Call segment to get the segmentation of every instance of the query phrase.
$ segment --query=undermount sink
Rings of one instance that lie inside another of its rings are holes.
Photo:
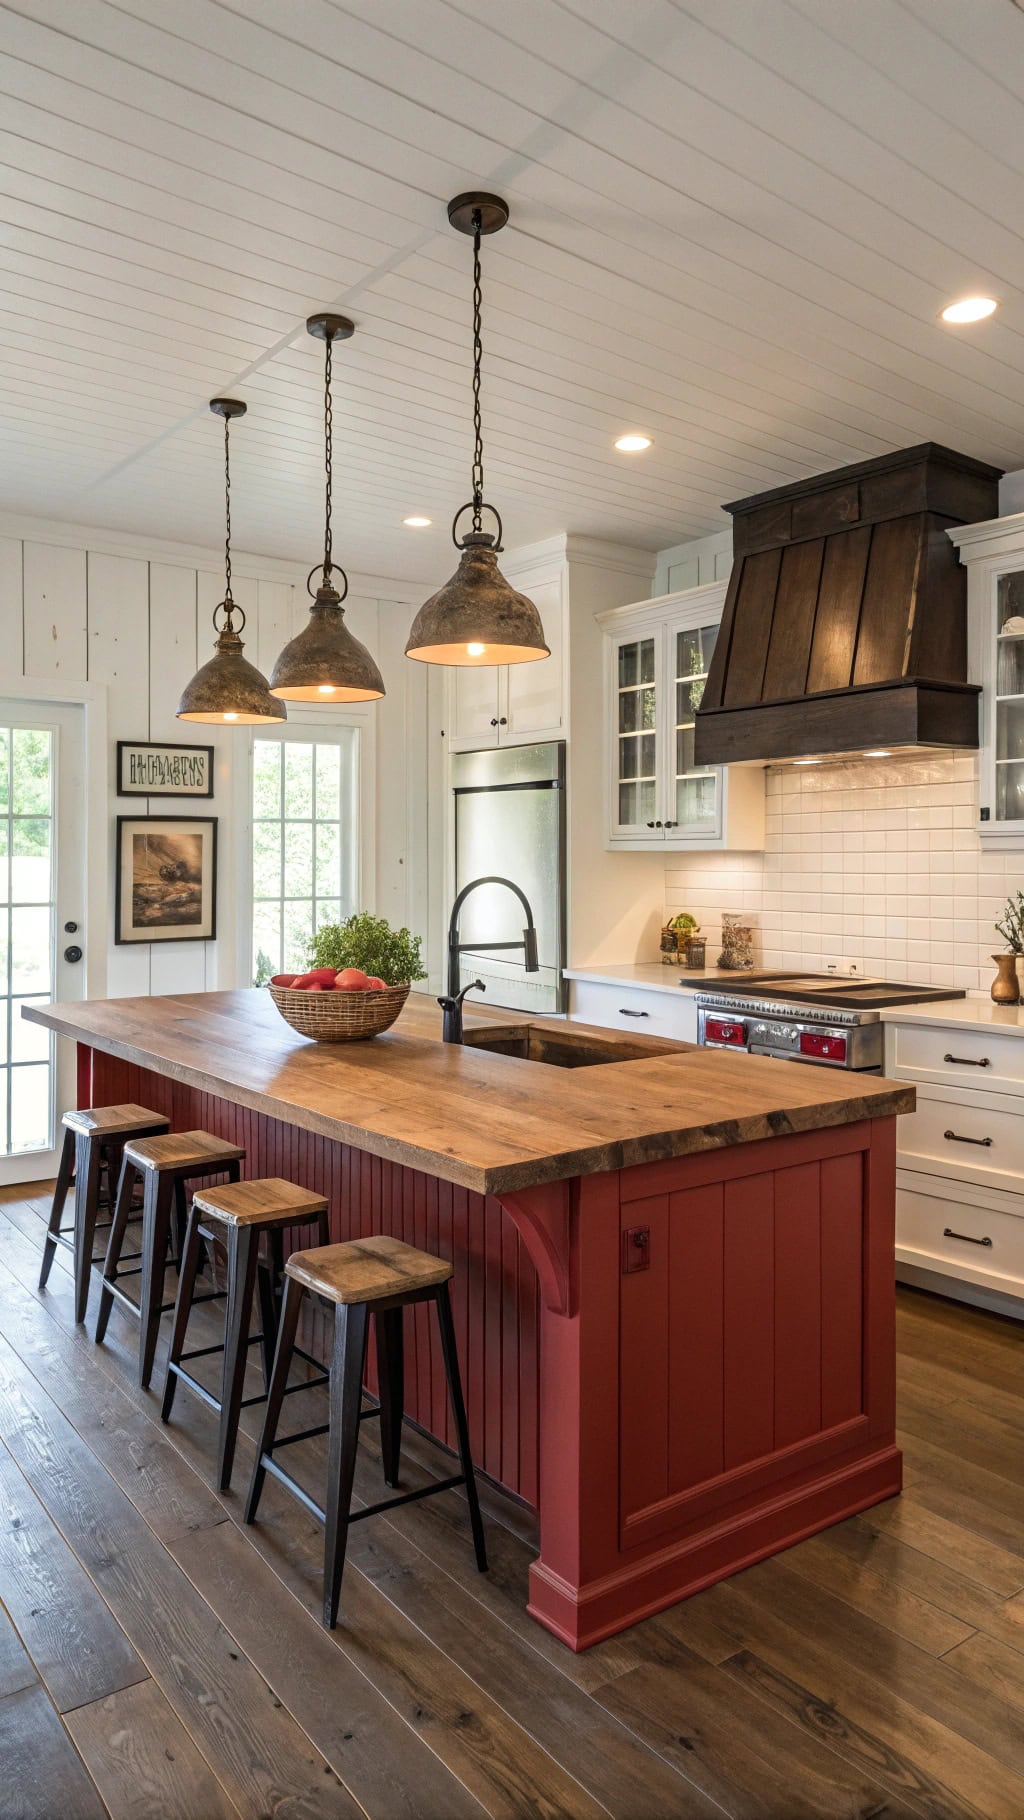
[[[465,1032],[463,1045],[497,1054],[509,1055],[550,1066],[569,1069],[599,1065],[609,1065],[642,1058],[652,1053],[652,1047],[641,1039],[633,1039],[610,1033],[607,1040],[595,1039],[592,1034],[578,1034],[568,1026],[559,1030],[532,1027],[520,1034],[491,1035],[484,1029]]]

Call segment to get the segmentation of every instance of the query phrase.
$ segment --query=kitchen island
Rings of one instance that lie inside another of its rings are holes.
[[[539,1510],[540,1553],[530,1572],[529,1612],[579,1650],[755,1560],[899,1491],[901,1458],[894,1444],[894,1176],[896,1115],[914,1107],[911,1086],[467,1005],[465,1046],[441,1044],[441,1016],[433,999],[413,994],[393,1030],[366,1043],[316,1045],[285,1025],[265,992],[254,990],[31,1007],[25,1014],[78,1043],[80,1104],[137,1100],[169,1115],[173,1129],[207,1128],[246,1146],[246,1175],[283,1175],[328,1195],[334,1238],[384,1231],[454,1259],[453,1299],[475,1456],[481,1468]],[[408,1315],[406,1415],[443,1441],[450,1441],[442,1367],[422,1309]]]

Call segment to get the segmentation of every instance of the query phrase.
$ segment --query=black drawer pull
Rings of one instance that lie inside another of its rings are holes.
[[[645,1010],[637,1010],[625,1008],[619,1008],[619,1015],[641,1018],[647,1018],[650,1014]]]
[[[982,1147],[992,1147],[994,1140],[990,1137],[976,1138],[955,1133],[952,1129],[947,1129],[943,1135],[946,1140],[976,1145]]]
[[[960,1057],[948,1052],[943,1057],[944,1062],[959,1065],[977,1066],[985,1069],[991,1065],[989,1058],[985,1057],[976,1059]]]
[[[953,1238],[960,1241],[972,1243],[983,1247],[992,1248],[993,1240],[988,1236],[977,1238],[972,1235],[962,1234],[947,1226],[944,1230],[944,1236]]]

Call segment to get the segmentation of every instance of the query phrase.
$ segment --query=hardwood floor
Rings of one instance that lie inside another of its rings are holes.
[[[905,1816],[1024,1817],[1024,1332],[1014,1324],[907,1290],[899,1295],[900,1437],[906,1456],[906,1494],[816,1537],[575,1658],[524,1615],[532,1520],[514,1503],[484,1488],[491,1573],[476,1575],[466,1505],[457,1492],[356,1527],[351,1539],[338,1632],[319,1628],[321,1531],[281,1489],[269,1482],[255,1529],[240,1526],[259,1407],[246,1411],[232,1493],[210,1489],[215,1416],[182,1390],[169,1428],[159,1422],[159,1394],[136,1387],[137,1328],[117,1309],[102,1347],[75,1324],[67,1254],[60,1252],[46,1293],[36,1292],[46,1192],[0,1190],[0,1812],[5,1820],[221,1820],[347,1816],[408,1820],[614,1815],[629,1820],[730,1816],[737,1820],[893,1820]],[[374,1424],[365,1424],[356,1491],[365,1503],[381,1495]],[[410,1436],[404,1479],[413,1486],[442,1459],[429,1442]],[[320,1420],[320,1389],[290,1399],[294,1427]],[[197,1311],[194,1345],[217,1338],[217,1304]],[[304,1481],[316,1489],[324,1443],[300,1449]]]

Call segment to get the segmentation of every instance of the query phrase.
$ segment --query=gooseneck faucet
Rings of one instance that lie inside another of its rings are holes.
[[[495,950],[523,951],[525,972],[539,971],[537,933],[530,904],[523,890],[511,880],[500,876],[490,875],[475,879],[462,888],[453,904],[448,931],[448,994],[438,1001],[445,1013],[444,1041],[462,1042],[462,1002],[467,991],[475,987],[485,990],[482,982],[476,981],[459,992],[460,957],[463,952],[480,949]],[[459,938],[459,917],[464,902],[471,892],[485,884],[498,884],[506,887],[518,897],[525,911],[526,921],[521,942],[506,941],[462,943]]]

